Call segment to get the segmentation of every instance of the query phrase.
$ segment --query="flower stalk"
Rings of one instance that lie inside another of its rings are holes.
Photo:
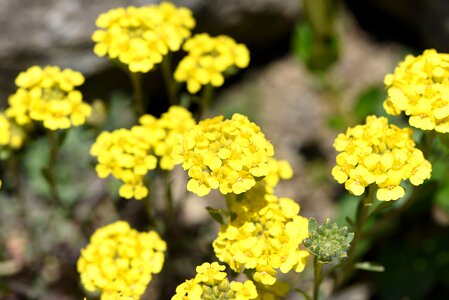
[[[137,118],[145,114],[145,110],[146,106],[145,104],[143,91],[142,84],[142,73],[131,72],[127,72],[129,73],[132,85],[134,98],[134,107],[136,114]]]
[[[337,281],[337,285],[343,284],[349,277],[352,273],[354,269],[354,265],[357,260],[358,250],[357,248],[363,236],[363,229],[366,223],[369,218],[369,210],[372,205],[376,191],[376,187],[373,185],[369,186],[368,194],[364,198],[359,204],[356,217],[355,229],[354,236],[351,247],[349,251],[347,260],[344,264],[340,277]]]
[[[55,203],[62,204],[59,193],[57,187],[57,182],[55,172],[56,172],[56,168],[59,145],[57,137],[57,132],[53,130],[49,130],[48,135],[50,147],[49,158],[49,163],[48,168],[44,169],[45,175],[49,186],[50,194],[52,198]]]
[[[322,271],[323,264],[320,262],[317,256],[314,256],[314,281],[313,296],[313,300],[317,300],[319,299],[320,285],[322,281],[321,275]]]
[[[172,75],[171,56],[169,52],[164,58],[161,64],[161,68],[167,95],[169,102],[170,106],[176,105],[180,104],[179,103],[177,96],[177,85]]]

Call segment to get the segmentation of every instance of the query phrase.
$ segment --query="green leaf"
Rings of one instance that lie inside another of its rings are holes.
[[[447,148],[449,148],[449,135],[447,134],[445,134],[439,133],[438,136],[439,139],[443,145]]]
[[[318,226],[317,221],[313,218],[309,218],[309,222],[308,227],[309,232],[314,232],[316,231]]]
[[[313,43],[313,33],[310,27],[307,23],[301,23],[296,26],[293,37],[292,44],[292,49],[294,54],[302,61],[307,62],[311,55]]]
[[[356,215],[357,207],[360,201],[360,199],[356,196],[349,194],[344,194],[338,201],[336,217],[335,218],[335,222],[340,226],[344,226],[348,224],[353,226],[355,224],[352,222],[346,223],[348,217],[350,220],[354,220]]]
[[[376,206],[370,213],[370,215],[373,215],[378,213],[379,212],[384,210],[385,209],[389,208],[395,204],[395,201],[386,201],[388,202],[383,202]]]
[[[351,228],[355,228],[355,224],[353,220],[348,217],[345,218],[345,219],[347,223]]]
[[[67,134],[70,131],[68,130],[63,130],[57,133],[57,144],[58,148],[62,146],[65,140],[66,140]]]
[[[207,210],[211,217],[215,220],[222,225],[225,224],[225,217],[227,217],[228,216],[228,212],[226,210],[222,209],[215,209],[210,207],[206,207]]]
[[[354,266],[356,269],[368,271],[373,272],[383,272],[385,271],[385,267],[379,264],[371,262],[359,262],[361,263],[356,263]]]
[[[434,201],[436,205],[443,209],[447,212],[449,212],[449,184],[446,184],[444,185],[438,189],[434,198]]]
[[[351,243],[354,237],[354,233],[352,231],[350,234],[349,232],[346,238],[345,242],[349,244],[350,243]]]
[[[328,117],[326,121],[327,124],[330,128],[341,131],[345,130],[348,126],[348,122],[347,121],[342,115],[335,114],[333,115]]]
[[[384,89],[377,87],[370,87],[362,92],[358,97],[355,104],[354,110],[360,121],[364,121],[365,117],[369,115],[375,114],[377,115],[382,114],[383,110],[382,107],[383,101],[386,97],[386,93],[385,93]]]
[[[41,169],[41,173],[43,177],[47,183],[48,184],[50,185],[51,183],[51,176],[50,169],[47,167],[45,167]]]

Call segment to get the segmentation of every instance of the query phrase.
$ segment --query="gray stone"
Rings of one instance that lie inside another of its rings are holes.
[[[160,2],[155,0],[138,1],[110,0],[18,0],[16,1],[0,1],[0,103],[5,107],[7,95],[15,90],[13,79],[18,73],[32,65],[45,65],[49,64],[72,68],[80,71],[89,76],[94,75],[103,69],[112,67],[106,59],[97,57],[92,53],[93,43],[90,36],[95,29],[95,20],[99,14],[115,7],[133,5],[142,5]],[[287,39],[292,29],[292,25],[299,12],[299,0],[257,0],[229,0],[225,1],[213,0],[191,0],[183,1],[177,0],[174,4],[191,7],[198,22],[197,31],[204,31],[214,34],[225,33],[235,37],[239,42],[247,43],[261,53],[267,53],[266,49],[272,49],[276,42]]]
[[[417,48],[435,48],[440,51],[449,52],[449,2],[445,0],[397,0],[393,1],[387,0],[346,0],[346,2],[362,26],[382,39],[392,39],[400,41]]]

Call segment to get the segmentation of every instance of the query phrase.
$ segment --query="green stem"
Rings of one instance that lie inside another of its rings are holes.
[[[142,73],[137,73],[128,71],[131,81],[133,90],[134,98],[134,106],[137,118],[145,114],[145,105],[143,92],[142,83]]]
[[[172,174],[168,171],[163,171],[163,175],[165,183],[165,194],[167,203],[166,204],[166,222],[172,221],[175,216],[174,201],[171,186],[172,182],[171,181],[170,174]]]
[[[321,274],[323,264],[319,262],[317,257],[315,255],[314,260],[314,281],[313,296],[313,300],[317,300],[319,299],[320,285],[322,281]]]
[[[311,299],[310,295],[306,294],[308,293],[303,290],[299,288],[295,288],[295,291],[299,293],[307,300],[311,300]]]
[[[20,207],[20,212],[21,216],[26,223],[28,220],[28,211],[24,195],[23,195],[21,175],[20,174],[20,160],[19,153],[13,152],[8,159],[7,164],[8,162],[8,169],[10,173],[11,180],[14,191],[17,197],[18,203]]]
[[[431,152],[434,140],[436,136],[436,135],[435,131],[431,130],[433,131],[424,131],[424,135],[423,138],[424,142],[422,146],[422,150],[425,158],[428,159],[429,159]]]
[[[323,275],[322,273],[321,279],[319,283],[320,284],[322,283],[324,279],[328,277],[333,272],[340,267],[341,267],[341,263],[339,263],[327,269],[324,273]]]
[[[200,120],[203,118],[206,111],[209,106],[213,96],[214,88],[212,85],[208,84],[209,85],[204,86],[202,95],[200,101],[199,106],[198,119]]]
[[[376,222],[376,226],[372,228],[365,233],[364,232],[364,237],[368,237],[371,238],[377,235],[382,232],[384,232],[387,227],[392,225],[395,219],[396,220],[415,203],[419,198],[423,189],[421,184],[420,186],[413,186],[412,193],[409,199],[399,208],[390,210],[380,218],[380,220]]]
[[[49,163],[47,171],[47,179],[49,186],[51,196],[57,204],[62,205],[62,203],[58,192],[57,185],[57,181],[55,175],[57,159],[58,152],[59,148],[57,136],[57,131],[52,130],[48,131],[48,135],[50,146]]]
[[[369,216],[369,210],[373,202],[376,189],[375,185],[370,185],[368,193],[364,199],[360,201],[357,213],[356,220],[356,224],[355,228],[354,237],[346,262],[344,263],[342,272],[337,282],[337,286],[341,286],[351,275],[354,269],[354,265],[357,259],[357,247],[361,240],[362,234],[363,229]]]
[[[150,195],[150,192],[146,197],[142,199],[147,215],[148,216],[149,224],[154,227],[156,224],[154,216],[154,212],[152,203]]]
[[[168,53],[164,58],[161,64],[161,68],[163,77],[164,79],[164,83],[166,90],[170,106],[171,105],[178,105],[179,103],[177,96],[177,84],[172,75],[171,58],[170,53]]]

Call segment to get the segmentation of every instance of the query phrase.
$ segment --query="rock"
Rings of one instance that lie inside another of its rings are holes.
[[[90,77],[105,69],[113,67],[105,58],[96,57],[92,52],[93,44],[91,40],[91,35],[95,29],[95,20],[99,14],[115,7],[133,5],[137,6],[159,2],[155,0],[138,1],[112,0],[107,1],[95,0],[23,0],[19,1],[0,1],[0,26],[2,30],[0,37],[0,97],[2,106],[6,105],[7,95],[15,90],[14,79],[18,73],[32,65],[45,65],[49,64],[72,68],[80,71]],[[183,1],[177,0],[174,4],[191,7],[198,22],[197,32],[205,31],[214,35],[223,33],[231,35],[240,42],[247,43],[252,50],[264,57],[268,55],[282,43],[286,46],[294,23],[298,15],[299,7],[297,0],[262,0],[255,2],[251,0],[229,0],[225,2],[217,0],[193,0]]]
[[[422,49],[431,48],[435,48],[440,51],[449,52],[449,2],[442,0],[398,0],[394,1],[384,0],[346,0],[347,5],[354,14],[361,26],[373,33],[379,38],[384,39],[391,39],[403,42],[413,47]]]

